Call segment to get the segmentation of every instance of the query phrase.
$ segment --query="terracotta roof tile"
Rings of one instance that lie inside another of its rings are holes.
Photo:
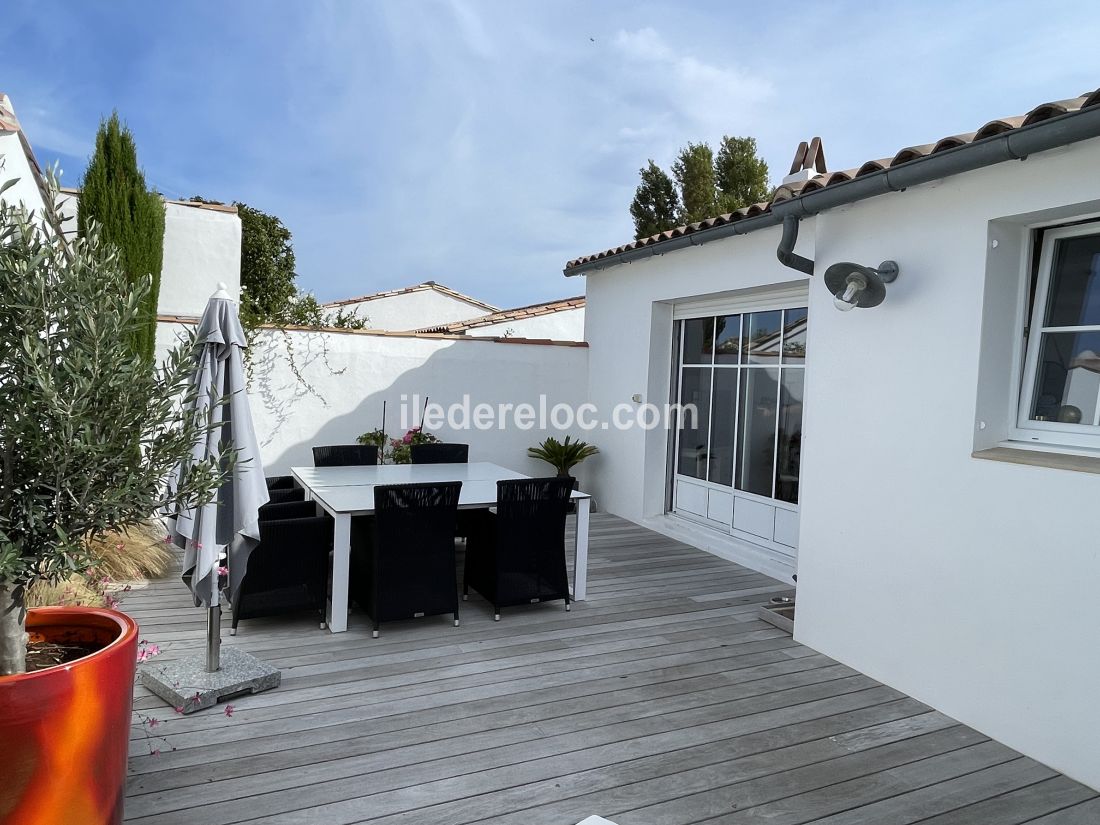
[[[463,334],[466,330],[489,326],[510,321],[542,316],[558,312],[583,308],[585,304],[585,296],[569,298],[500,311],[468,320],[433,327],[423,328],[419,332],[437,332],[455,334]]]
[[[821,174],[804,181],[780,185],[776,190],[770,202],[754,204],[700,222],[678,227],[610,249],[571,260],[565,266],[565,270],[669,240],[767,213],[773,205],[804,194],[897,166],[929,155],[952,149],[1065,114],[1100,105],[1100,88],[1074,98],[1042,104],[1023,115],[996,119],[988,122],[975,131],[945,137],[935,142],[903,148],[891,158],[870,160],[855,168]]]
[[[338,307],[421,291],[432,290],[480,307],[492,312],[498,312],[499,308],[481,301],[432,281],[427,281],[420,284],[398,289],[374,293],[356,297],[329,302],[322,305],[328,307]]]

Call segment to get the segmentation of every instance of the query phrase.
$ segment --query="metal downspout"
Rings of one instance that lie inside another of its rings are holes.
[[[788,214],[783,218],[782,229],[782,236],[776,252],[778,260],[785,266],[812,276],[814,272],[814,261],[793,252],[798,237],[800,218],[794,214]]]

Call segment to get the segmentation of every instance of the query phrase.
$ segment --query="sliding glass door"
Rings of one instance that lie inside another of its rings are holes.
[[[792,556],[797,545],[797,512],[806,347],[807,309],[799,305],[774,309],[686,318],[678,322],[677,402],[693,406],[696,414],[682,413],[676,435],[673,493],[673,510]]]

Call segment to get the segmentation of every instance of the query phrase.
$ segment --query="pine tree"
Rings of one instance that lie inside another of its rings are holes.
[[[707,143],[701,143],[690,143],[682,149],[672,167],[673,174],[680,190],[681,209],[678,218],[680,224],[690,224],[718,215],[717,195],[713,152]]]
[[[641,181],[636,190],[630,209],[630,213],[634,221],[636,239],[652,236],[675,226],[679,211],[679,198],[672,179],[650,158],[647,166],[639,170]]]
[[[134,285],[151,277],[151,288],[143,293],[141,313],[142,324],[134,329],[131,340],[132,349],[152,364],[155,344],[156,320],[163,252],[165,209],[160,195],[147,189],[144,175],[138,165],[136,148],[132,133],[120,120],[116,112],[100,124],[96,137],[96,147],[85,172],[78,210],[78,227],[81,237],[87,236],[92,221],[99,225],[102,239],[118,248],[122,268],[129,284]]]
[[[724,136],[714,162],[718,212],[725,213],[768,199],[769,192],[767,163],[757,155],[757,146],[754,138]]]

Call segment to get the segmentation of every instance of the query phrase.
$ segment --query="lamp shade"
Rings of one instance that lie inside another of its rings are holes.
[[[833,295],[839,297],[844,295],[851,282],[861,283],[863,287],[856,291],[851,302],[854,307],[869,308],[881,304],[886,296],[886,283],[892,282],[898,275],[898,265],[892,261],[884,261],[878,269],[864,266],[850,262],[839,262],[828,267],[824,274],[825,285]]]

